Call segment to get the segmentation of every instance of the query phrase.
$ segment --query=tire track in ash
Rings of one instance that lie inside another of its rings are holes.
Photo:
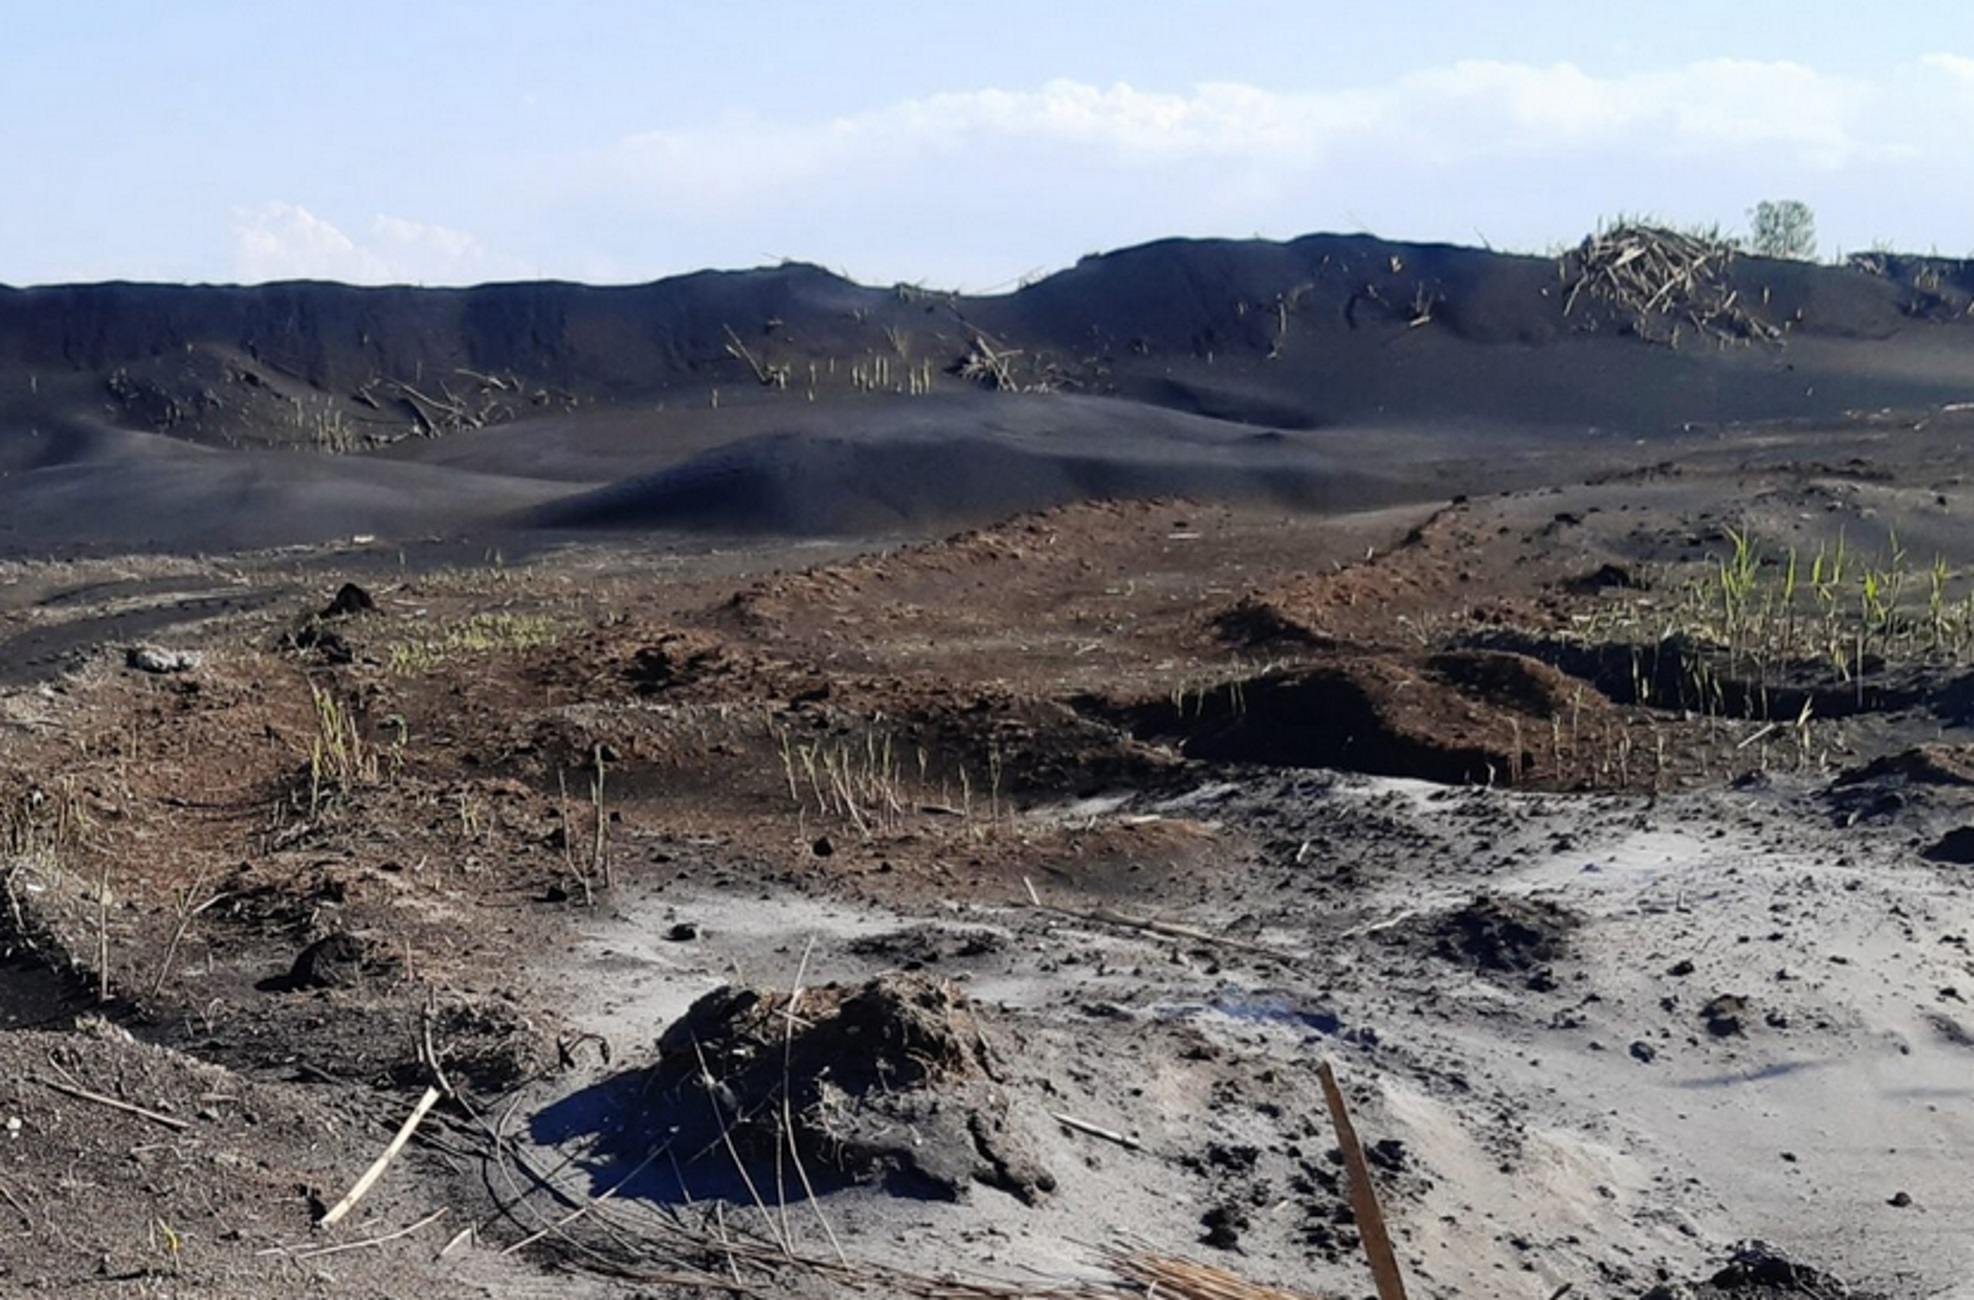
[[[78,667],[102,647],[140,640],[169,629],[203,622],[221,616],[264,609],[282,599],[288,593],[274,589],[194,597],[169,603],[78,618],[51,625],[32,626],[9,635],[0,635],[0,687],[32,686],[53,680]]]

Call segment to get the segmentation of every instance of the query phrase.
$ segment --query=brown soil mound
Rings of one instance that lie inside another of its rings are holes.
[[[664,1123],[687,1137],[676,1146],[702,1160],[776,1167],[784,1155],[793,1155],[816,1186],[877,1182],[901,1193],[956,1200],[977,1180],[1032,1202],[1055,1185],[1009,1124],[1008,1101],[998,1085],[999,1069],[976,1006],[944,980],[892,972],[853,986],[790,992],[727,985],[701,998],[663,1035],[649,1080]]]
[[[1131,710],[1133,727],[1141,737],[1177,741],[1188,758],[1292,767],[1320,767],[1457,784],[1511,782],[1537,775],[1542,753],[1539,743],[1559,717],[1606,723],[1614,713],[1610,703],[1552,667],[1522,656],[1482,651],[1458,651],[1434,655],[1344,654],[1308,666],[1277,670]]]
[[[1216,634],[1231,644],[1253,648],[1277,646],[1335,646],[1335,639],[1319,633],[1276,601],[1259,593],[1249,593],[1229,607],[1214,615],[1211,622]]]
[[[720,677],[729,676],[749,666],[722,640],[715,635],[694,631],[668,631],[634,652],[631,664],[623,672],[639,694],[650,695]]]

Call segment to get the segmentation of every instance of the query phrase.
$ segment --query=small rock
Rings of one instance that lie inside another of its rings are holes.
[[[826,836],[816,838],[812,846],[812,852],[814,856],[826,858],[832,856],[835,850],[832,841]]]
[[[1631,1042],[1628,1049],[1630,1056],[1642,1063],[1651,1064],[1656,1058],[1656,1049],[1649,1043],[1642,1040]]]
[[[1887,1204],[1895,1208],[1907,1208],[1913,1204],[1913,1200],[1909,1193],[1901,1190],[1888,1199]]]
[[[699,928],[694,922],[682,921],[672,925],[665,933],[665,937],[668,941],[678,943],[689,942],[698,939],[700,934]]]
[[[203,657],[199,652],[174,650],[151,646],[134,646],[127,651],[126,660],[128,666],[139,671],[156,674],[172,674],[195,670],[202,666]]]

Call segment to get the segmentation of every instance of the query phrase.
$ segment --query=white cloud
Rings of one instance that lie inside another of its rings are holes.
[[[1423,120],[1442,127],[1446,143],[1461,151],[1553,155],[1621,147],[1661,157],[1775,150],[1810,167],[1833,167],[1883,147],[1869,133],[1869,89],[1860,83],[1784,62],[1711,60],[1672,70],[1599,78],[1566,63],[1546,67],[1474,61],[1404,78],[1381,97],[1381,126],[1402,130]]]
[[[1890,151],[1894,143],[1874,135],[1871,87],[1791,63],[1713,60],[1670,70],[1602,78],[1567,63],[1545,66],[1475,61],[1417,73],[1371,88],[1288,93],[1229,83],[1203,84],[1186,93],[1155,93],[1120,84],[1106,88],[1060,79],[1033,90],[991,89],[933,95],[813,124],[735,117],[711,125],[640,133],[591,160],[591,181],[607,189],[629,186],[668,208],[694,212],[751,203],[849,174],[889,168],[902,175],[927,164],[1001,149],[1077,158],[1087,165],[1129,171],[1196,160],[1233,163],[1281,176],[1318,171],[1340,154],[1414,162],[1451,161],[1483,155],[1558,156],[1619,150],[1656,157],[1763,153],[1822,170]]]
[[[1935,53],[1921,57],[1920,67],[1944,73],[1963,85],[1974,87],[1974,59],[1949,53]]]
[[[515,268],[491,254],[468,232],[379,213],[358,239],[299,204],[273,200],[234,213],[235,267],[238,278],[246,283],[294,279],[318,279],[360,284],[407,283],[453,284],[516,273]]]
[[[557,218],[608,230],[615,265],[678,270],[658,259],[683,248],[697,265],[748,265],[782,253],[820,261],[873,281],[924,278],[981,288],[1088,251],[1171,235],[1290,236],[1314,230],[1366,229],[1397,238],[1481,240],[1536,250],[1620,211],[1647,211],[1670,220],[1738,224],[1758,199],[1792,196],[1813,204],[1830,251],[1886,238],[1959,247],[1974,186],[1963,143],[1974,126],[1974,58],[1941,52],[1905,65],[1842,75],[1788,60],[1715,59],[1611,74],[1569,63],[1462,61],[1355,86],[1295,89],[1217,82],[1174,91],[1056,79],[1035,87],[963,90],[889,102],[831,119],[742,114],[635,134],[574,157],[536,192]]]
[[[344,279],[371,282],[381,276],[382,263],[362,251],[344,232],[298,205],[273,200],[253,209],[239,209],[234,214],[236,269],[244,283],[286,279]]]

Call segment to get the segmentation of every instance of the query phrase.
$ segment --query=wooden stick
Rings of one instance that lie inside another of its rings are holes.
[[[1406,1293],[1385,1222],[1370,1177],[1368,1165],[1331,1065],[1326,1060],[1318,1066],[1318,1073],[1349,1176],[1352,1211],[1377,1288],[1379,1300],[1406,1300]]]
[[[840,1264],[849,1267],[847,1255],[823,1209],[801,1155],[797,1140],[791,1099],[792,1089],[790,1082],[793,1032],[797,1023],[797,1005],[802,994],[805,975],[816,943],[816,936],[810,935],[793,982],[785,1010],[784,1043],[784,1065],[782,1095],[782,1136],[808,1201]],[[793,1237],[786,1227],[786,1208],[784,1204],[784,1234],[792,1243]]]
[[[178,921],[171,937],[150,991],[151,998],[158,997],[168,976],[170,967],[193,920],[227,896],[225,892],[218,892],[196,907],[191,906],[191,899],[201,892],[208,875],[203,868],[186,894],[180,910]]]
[[[769,386],[774,382],[771,374],[745,345],[729,325],[723,324],[722,328],[727,338],[726,349],[730,355],[746,363],[755,375],[758,382],[764,386]]]
[[[34,1225],[34,1220],[27,1208],[4,1181],[0,1181],[0,1199],[4,1199],[19,1214],[24,1226],[31,1229]]]
[[[1063,1113],[1050,1111],[1049,1117],[1064,1126],[1079,1132],[1106,1140],[1131,1150],[1139,1150],[1143,1148],[1139,1140],[1130,1136]]]
[[[111,902],[110,881],[110,865],[106,862],[103,867],[98,889],[98,991],[99,1001],[107,1003],[110,999],[110,955],[109,914]]]
[[[1254,944],[1194,927],[1151,919],[1135,918],[1108,908],[1074,909],[1038,902],[1032,884],[1028,884],[1032,906],[1039,910],[1072,919],[1110,925],[1171,938],[1215,945],[1286,961],[1290,959],[1289,954],[1261,945]]]
[[[1399,926],[1417,915],[1417,909],[1405,908],[1391,916],[1355,927],[1344,932],[1337,937],[1346,940],[1363,937]]]
[[[419,1102],[390,1143],[341,1200],[328,1210],[318,1222],[317,1227],[331,1227],[345,1217],[378,1180],[407,1143],[420,1123],[442,1095],[437,1086],[428,1086]]]
[[[447,1097],[457,1099],[458,1095],[444,1071],[434,1039],[433,1024],[436,1017],[436,987],[428,988],[427,999],[421,1012],[421,1031],[423,1052],[436,1084]]]
[[[551,1234],[561,1235],[561,1231],[609,1198],[642,1172],[660,1154],[668,1150],[668,1146],[654,1148],[635,1166],[614,1184],[596,1196],[588,1199],[560,1219],[545,1226],[508,1246],[499,1253],[503,1256],[511,1256]]]
[[[183,1118],[164,1114],[79,1087],[36,1075],[29,1075],[31,1080],[51,1089],[69,1096],[118,1110],[179,1131],[190,1129],[191,1122]]]
[[[436,1210],[408,1226],[386,1234],[342,1243],[311,1248],[294,1253],[292,1257],[297,1260],[310,1260],[333,1254],[386,1244],[413,1234],[444,1216],[450,1207],[442,1206]]]
[[[1770,722],[1737,743],[1736,747],[1737,751],[1746,749],[1778,730],[1779,723]]]

